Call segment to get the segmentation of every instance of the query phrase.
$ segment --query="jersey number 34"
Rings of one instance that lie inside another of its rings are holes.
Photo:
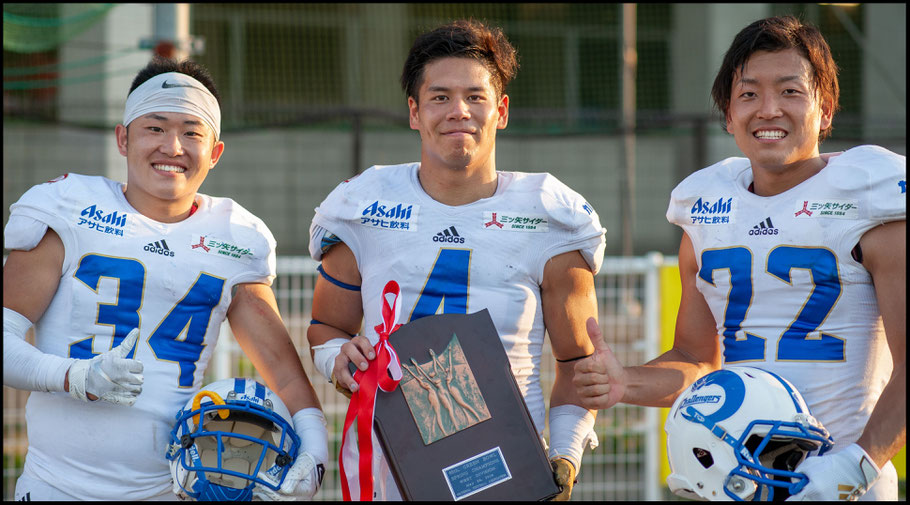
[[[196,363],[200,358],[212,311],[219,303],[225,280],[202,272],[176,306],[172,307],[147,340],[157,359],[175,362],[179,367],[179,387],[189,387],[193,385]],[[114,326],[113,346],[117,345],[135,328],[140,326],[139,310],[142,305],[146,271],[144,266],[135,259],[88,254],[82,258],[74,276],[97,294],[101,277],[117,278],[119,282],[118,296],[115,304],[98,303],[97,324]],[[70,344],[70,358],[89,359],[98,354],[92,351],[94,336]],[[132,357],[135,352],[135,347],[127,357]],[[179,338],[185,331],[185,338]]]

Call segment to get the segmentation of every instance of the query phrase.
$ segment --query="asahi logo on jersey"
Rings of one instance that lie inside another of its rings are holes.
[[[717,198],[713,197],[699,197],[690,210],[690,218],[693,224],[711,225],[724,224],[729,224],[733,222],[733,213],[735,205],[735,200],[731,197],[721,197]]]
[[[799,199],[794,204],[793,211],[794,217],[799,219],[812,218],[826,218],[855,219],[859,217],[859,208],[856,200],[829,199]]]
[[[205,254],[213,255],[239,261],[249,265],[255,254],[252,248],[242,246],[207,235],[193,235],[190,241],[190,250]]]
[[[363,226],[401,231],[416,231],[419,205],[381,200],[376,200],[371,202],[367,201],[361,203],[362,210],[359,217]]]
[[[548,221],[546,215],[533,215],[513,212],[509,211],[503,212],[498,211],[494,212],[490,211],[483,212],[483,229],[501,230],[525,232],[548,232]]]
[[[903,194],[907,193],[906,192],[906,182],[905,180],[901,180],[897,182],[900,188],[900,192]]]
[[[174,257],[175,255],[174,251],[170,250],[167,243],[164,239],[147,244],[143,249],[146,251],[162,255],[168,257]]]
[[[775,235],[779,234],[779,230],[773,226],[770,216],[764,220],[748,231],[749,235]]]
[[[127,224],[127,214],[120,212],[108,212],[93,204],[81,211],[79,220],[76,225],[99,233],[117,236],[123,236],[125,228]]]

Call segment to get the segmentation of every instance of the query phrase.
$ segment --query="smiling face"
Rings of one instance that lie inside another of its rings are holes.
[[[738,147],[752,162],[753,170],[763,170],[774,175],[818,163],[818,139],[820,130],[830,126],[832,118],[832,104],[820,101],[813,79],[813,70],[810,63],[794,48],[774,52],[760,51],[754,52],[734,75],[730,103],[726,120],[728,132],[734,135]]]
[[[198,190],[209,172],[219,160],[224,148],[223,142],[215,142],[213,130],[196,116],[173,112],[154,112],[137,118],[130,123],[129,128],[118,125],[115,132],[120,153],[127,157],[128,177],[126,196],[131,205],[144,214],[163,221],[169,216],[188,213]]]
[[[424,67],[422,81],[418,90],[418,99],[408,98],[410,127],[421,132],[421,167],[442,167],[455,170],[466,170],[469,174],[476,171],[495,171],[494,151],[496,130],[505,128],[508,121],[508,96],[498,97],[492,82],[489,70],[477,60],[458,57],[445,57],[431,62]]]

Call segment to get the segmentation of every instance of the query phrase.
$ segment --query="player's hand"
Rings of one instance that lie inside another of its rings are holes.
[[[143,364],[137,359],[127,359],[126,357],[135,346],[139,336],[139,328],[134,328],[118,346],[91,359],[76,360],[70,367],[68,371],[69,392],[72,397],[84,401],[94,401],[98,399],[120,405],[132,406],[141,392],[144,379],[143,374]]]
[[[277,491],[262,485],[255,485],[253,493],[255,499],[271,501],[287,501],[312,500],[322,483],[325,471],[325,464],[328,457],[328,439],[325,418],[321,410],[314,408],[309,408],[298,412],[293,416],[294,428],[301,440],[301,446],[296,460],[286,474],[283,482]],[[261,470],[258,477],[277,486],[277,477]]]
[[[336,388],[348,397],[359,388],[350,371],[348,365],[350,363],[354,363],[359,370],[364,371],[368,369],[368,360],[375,360],[375,354],[373,346],[365,336],[357,335],[349,342],[342,345],[339,353],[336,357],[332,375]],[[349,393],[344,393],[346,389]]]
[[[573,464],[567,459],[560,457],[553,457],[550,461],[556,483],[560,486],[561,492],[550,500],[555,501],[570,501],[572,490],[575,482],[576,470]]]
[[[808,484],[798,493],[790,497],[787,501],[811,501],[856,500],[866,492],[880,476],[880,470],[868,455],[859,445],[854,443],[840,452],[819,456],[807,457],[794,471],[805,474],[809,479]]]
[[[310,501],[320,487],[324,473],[324,465],[318,465],[312,455],[302,452],[298,456],[294,464],[288,471],[283,482],[278,491],[272,489],[262,485],[254,486],[253,497],[265,501]],[[258,476],[262,479],[277,485],[275,479],[265,472],[260,472]]]
[[[619,402],[625,394],[627,377],[623,366],[614,355],[609,347],[604,341],[597,321],[592,317],[587,320],[586,327],[588,335],[595,349],[594,354],[580,361],[575,364],[573,381],[582,406],[589,409],[607,409]]]

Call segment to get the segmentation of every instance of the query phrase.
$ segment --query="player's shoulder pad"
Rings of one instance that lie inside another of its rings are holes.
[[[874,145],[864,145],[850,149],[839,155],[831,158],[823,171],[826,184],[836,191],[835,196],[859,201],[860,212],[871,220],[886,221],[905,219],[906,213],[906,157]]]
[[[255,248],[253,252],[256,257],[265,257],[276,247],[276,242],[272,233],[264,221],[231,198],[223,197],[215,197],[199,194],[210,201],[210,217],[228,230],[232,239],[237,241],[239,246],[243,244],[252,244]]]
[[[35,247],[45,234],[48,227],[52,228],[66,241],[71,226],[76,223],[78,217],[93,211],[92,207],[98,205],[107,206],[109,201],[104,198],[112,194],[113,186],[119,184],[103,177],[68,173],[46,182],[32,187],[23,194],[10,208],[10,216],[4,231],[4,246],[10,249],[29,250]]]
[[[394,190],[402,187],[402,181],[407,181],[410,175],[410,171],[414,169],[414,163],[409,164],[389,165],[374,165],[361,173],[340,183],[323,201],[316,209],[316,214],[322,217],[335,220],[355,219],[360,213],[359,205],[364,199],[376,198],[390,190]]]
[[[562,228],[568,230],[577,230],[587,228],[604,232],[598,214],[592,205],[580,194],[549,173],[535,173],[513,172],[513,178],[508,189],[515,197],[514,201],[519,202],[529,211],[543,210],[548,217],[549,226]]]
[[[711,199],[725,197],[732,193],[730,189],[743,172],[750,170],[751,164],[748,158],[740,157],[731,157],[694,172],[685,178],[672,190],[666,216],[669,222],[676,224],[684,224],[688,222],[686,218],[688,210],[701,198],[707,198]]]
[[[671,196],[676,199],[685,199],[702,193],[706,190],[717,186],[722,187],[728,187],[731,182],[736,180],[742,172],[750,169],[751,163],[748,158],[740,157],[731,157],[694,172],[681,181],[672,191]]]
[[[15,212],[17,208],[33,208],[57,216],[64,215],[68,208],[86,202],[86,195],[104,195],[104,188],[110,181],[102,176],[89,176],[78,174],[68,173],[46,182],[34,186],[25,192],[19,200],[11,206],[11,213]]]

